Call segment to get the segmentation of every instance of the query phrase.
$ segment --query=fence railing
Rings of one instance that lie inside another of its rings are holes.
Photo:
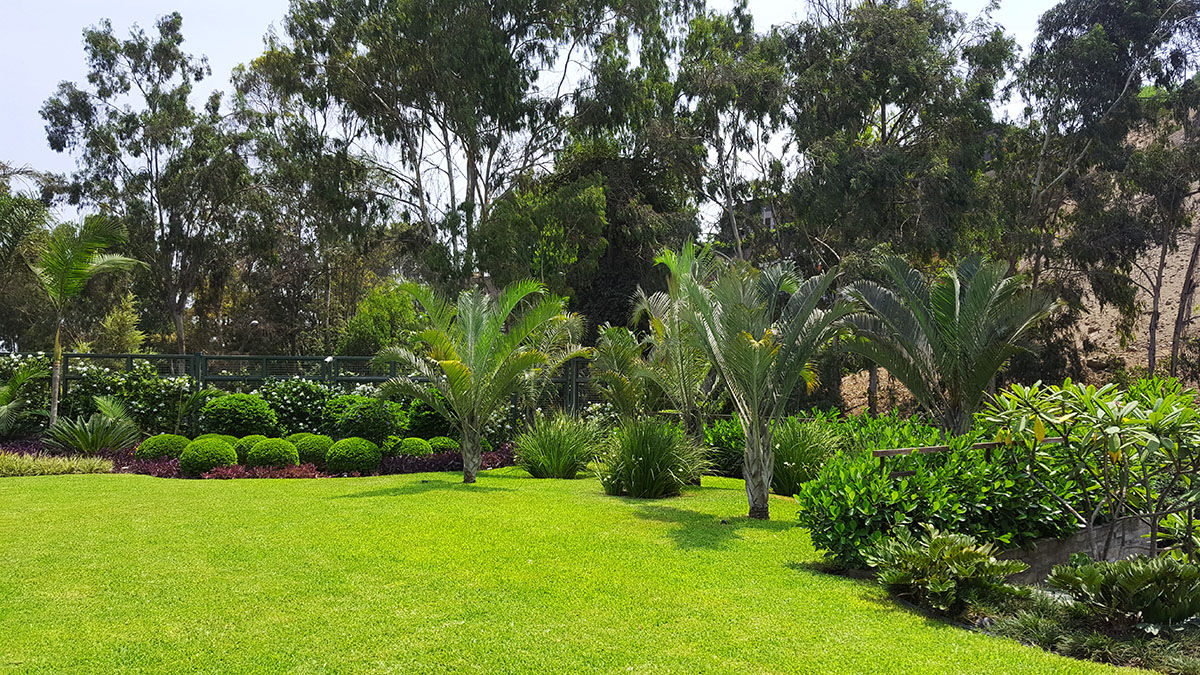
[[[370,356],[264,355],[150,354],[85,353],[69,352],[63,354],[63,393],[69,389],[71,383],[87,376],[81,370],[83,366],[92,365],[117,370],[131,371],[140,364],[150,364],[159,375],[166,377],[188,376],[194,389],[209,387],[224,388],[239,384],[253,387],[270,379],[301,378],[334,385],[378,384],[398,376],[396,364],[378,364]],[[585,361],[577,359],[567,363],[550,381],[560,388],[559,405],[568,410],[576,410],[595,397],[588,384]],[[0,359],[15,354],[0,352]],[[17,353],[22,357],[36,356],[29,353]]]

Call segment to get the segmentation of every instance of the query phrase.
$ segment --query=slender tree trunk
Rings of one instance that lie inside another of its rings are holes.
[[[747,419],[743,423],[746,433],[746,443],[743,472],[749,505],[749,517],[769,521],[769,499],[773,468],[772,434],[769,424]]]
[[[1152,377],[1156,369],[1157,351],[1157,336],[1160,324],[1162,287],[1166,264],[1167,246],[1167,238],[1171,229],[1169,226],[1164,228],[1163,239],[1152,289],[1152,303],[1148,333],[1148,372]]]
[[[477,474],[480,469],[482,451],[479,431],[470,424],[465,424],[463,428],[462,449],[463,467],[463,483],[475,483]]]
[[[1196,231],[1194,238],[1193,247],[1182,286],[1175,324],[1173,329],[1169,370],[1170,376],[1176,376],[1177,372],[1179,353],[1181,349],[1184,329],[1189,321],[1196,282],[1195,275],[1197,266],[1200,261],[1200,231]]]
[[[878,415],[878,392],[879,378],[878,367],[873,364],[868,369],[868,412],[873,417]]]
[[[56,328],[53,357],[50,399],[49,424],[52,427],[57,419],[60,394],[60,387],[62,371],[61,326],[62,321],[60,317],[56,319]]]

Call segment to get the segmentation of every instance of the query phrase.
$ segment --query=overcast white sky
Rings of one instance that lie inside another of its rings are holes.
[[[225,88],[231,68],[260,54],[263,36],[273,24],[277,26],[287,9],[288,0],[4,0],[3,22],[0,31],[0,160],[14,165],[67,173],[74,167],[71,157],[53,152],[47,145],[39,109],[61,80],[82,81],[84,76],[81,30],[107,17],[120,35],[135,23],[149,29],[159,15],[180,10],[184,19],[185,48],[191,53],[207,55],[214,74],[208,85]],[[1051,0],[1003,0],[995,18],[1024,46],[1028,45],[1036,28],[1037,16],[1055,3]],[[749,0],[759,28],[794,20],[807,4],[802,1]],[[986,4],[987,0],[952,0],[956,7],[974,17]],[[732,4],[729,0],[709,0],[710,8],[726,9]]]

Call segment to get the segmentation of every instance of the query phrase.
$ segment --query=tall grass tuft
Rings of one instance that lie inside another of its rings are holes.
[[[103,458],[74,456],[64,457],[43,455],[0,452],[0,477],[98,473],[110,473],[114,467],[112,461]]]
[[[598,476],[606,493],[612,495],[624,495],[641,498],[657,498],[678,495],[683,486],[693,482],[708,468],[705,451],[694,443],[678,426],[653,419],[642,419],[624,423],[614,435],[598,460]]]
[[[536,478],[556,478],[569,479],[574,478],[586,468],[587,464],[595,455],[602,438],[599,426],[595,422],[581,420],[568,415],[559,415],[552,418],[539,418],[531,429],[519,435],[514,442],[517,465]]]
[[[789,418],[775,430],[774,466],[770,490],[776,494],[790,497],[797,493],[801,485],[816,477],[826,461],[842,447],[842,438],[837,426],[825,421],[801,421],[795,418]]]

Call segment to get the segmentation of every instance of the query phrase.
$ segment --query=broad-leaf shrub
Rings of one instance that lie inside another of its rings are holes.
[[[907,529],[898,529],[893,537],[882,540],[867,550],[864,556],[868,564],[876,570],[880,582],[894,595],[941,612],[954,614],[962,610],[967,601],[990,589],[1003,584],[1006,577],[1028,569],[1028,565],[1020,561],[995,559],[996,547],[991,543],[979,543],[971,536],[941,532],[926,524],[921,536],[915,536]]]
[[[404,435],[408,427],[408,419],[403,407],[393,402],[366,396],[350,394],[331,398],[326,405],[324,411],[324,428],[327,435],[336,438],[365,438],[378,445],[382,443],[391,435]]]
[[[774,468],[771,481],[772,492],[779,495],[792,496],[799,490],[800,486],[816,477],[824,463],[837,452],[842,442],[838,426],[824,421],[802,421],[797,418],[789,418],[775,431]]]
[[[294,466],[299,464],[299,457],[297,449],[293,444],[283,439],[273,438],[259,441],[252,446],[246,456],[245,464],[248,468],[257,467],[275,467]]]
[[[412,436],[423,438],[431,438],[439,436],[450,436],[458,434],[458,430],[454,422],[444,417],[425,402],[419,399],[413,399],[408,408],[408,433]],[[440,398],[440,393],[434,395]]]
[[[253,434],[239,439],[232,443],[238,458],[238,464],[245,464],[250,449],[259,442],[267,439],[267,436],[260,434]]]
[[[382,456],[379,446],[369,440],[362,438],[347,438],[334,443],[327,452],[325,462],[326,472],[333,474],[344,474],[351,473],[368,474],[378,471]]]
[[[1109,618],[1119,618],[1151,624],[1177,624],[1200,615],[1200,566],[1181,561],[1170,555],[1153,558],[1142,556],[1113,562],[1093,561],[1085,554],[1074,554],[1069,564],[1055,566],[1047,580],[1048,585],[1069,594],[1078,602],[1084,603]]]
[[[297,449],[300,463],[305,464],[310,463],[319,468],[324,468],[326,456],[329,449],[333,444],[333,439],[327,435],[308,434],[294,442]]]
[[[240,437],[255,435],[273,436],[278,431],[278,423],[276,414],[262,397],[251,394],[229,394],[210,399],[202,408],[199,418],[200,429],[205,433],[225,434]]]
[[[706,424],[704,428],[705,444],[710,450],[711,471],[718,475],[738,478],[742,477],[742,466],[745,450],[745,434],[741,424],[737,419],[715,419]]]
[[[624,423],[612,436],[597,459],[597,473],[606,494],[645,498],[657,498],[678,495],[683,487],[698,478],[708,467],[704,452],[677,426],[649,418]]]
[[[602,437],[600,430],[595,424],[566,415],[560,415],[553,418],[538,418],[531,429],[519,435],[514,441],[517,465],[528,472],[535,478],[574,478],[583,471],[596,452]]]
[[[189,395],[193,381],[188,376],[164,376],[159,374],[154,366],[144,361],[135,362],[133,369],[127,371],[110,369],[93,363],[72,361],[70,368],[73,378],[67,392],[60,404],[60,414],[75,416],[88,416],[98,411],[94,400],[94,396],[112,396],[124,404],[134,422],[142,429],[150,433],[174,431],[178,421],[179,408]]]
[[[319,430],[323,420],[323,414],[326,404],[334,395],[333,389],[322,383],[301,378],[269,379],[256,392],[265,400],[276,415],[281,433],[286,434]]]
[[[194,441],[187,446],[182,453],[179,460],[179,472],[185,477],[199,477],[217,467],[231,466],[237,464],[237,456],[232,446],[228,443],[218,438],[209,438]]]
[[[144,460],[167,458],[178,459],[183,450],[191,441],[184,436],[173,434],[160,434],[147,438],[138,445],[134,454],[134,458]]]
[[[888,458],[887,473],[881,472],[878,461],[868,453],[850,455],[843,451],[828,461],[816,478],[802,485],[796,494],[800,523],[809,530],[814,546],[825,551],[838,563],[850,567],[864,566],[863,552],[894,532],[921,524],[976,537],[1008,547],[1020,546],[1042,537],[1063,537],[1077,531],[1071,515],[1064,510],[1055,496],[1031,480],[1007,450],[998,450],[990,463],[982,450],[962,448],[948,453]],[[1042,480],[1063,499],[1074,500],[1075,483],[1050,474]],[[913,475],[890,476],[891,472],[914,471]],[[975,440],[967,436],[962,443]]]

